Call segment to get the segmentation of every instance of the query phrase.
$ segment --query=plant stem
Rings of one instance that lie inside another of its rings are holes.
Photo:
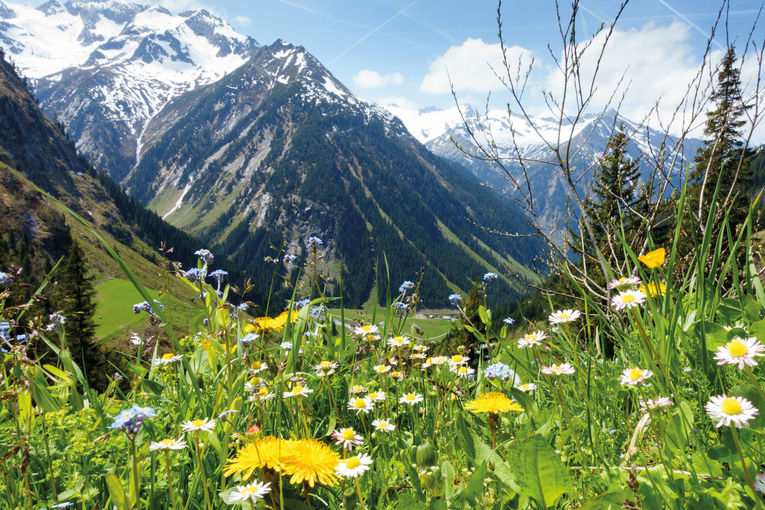
[[[355,478],[355,483],[360,504],[362,508],[362,510],[366,510],[360,486],[360,483],[358,477]]]
[[[757,503],[758,508],[762,508],[758,492],[755,487],[752,479],[747,468],[744,454],[740,444],[737,427],[731,426],[730,428],[735,445],[739,455],[742,466],[746,479],[753,491],[755,499]]]
[[[167,476],[168,480],[169,494],[172,504],[174,510],[177,510],[175,494],[174,493],[174,489],[172,481],[172,474],[170,465],[169,450],[165,450],[165,456]]]

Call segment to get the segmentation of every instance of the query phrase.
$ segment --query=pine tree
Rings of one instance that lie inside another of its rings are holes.
[[[93,319],[95,312],[95,291],[88,275],[88,266],[83,251],[76,241],[71,244],[69,253],[58,273],[57,283],[52,298],[54,304],[66,318],[65,327],[66,344],[70,351],[74,361],[80,365],[84,372],[88,374],[89,384],[100,390],[105,380],[107,365],[105,353],[94,343],[95,331],[95,323]]]
[[[735,67],[736,59],[734,47],[730,45],[717,72],[717,83],[710,98],[716,107],[707,113],[707,119],[704,131],[705,139],[694,160],[695,166],[689,177],[690,183],[688,189],[690,213],[690,218],[685,228],[687,235],[686,244],[690,245],[700,234],[709,214],[716,186],[719,178],[720,186],[716,203],[718,219],[723,217],[724,208],[730,207],[730,216],[731,226],[737,226],[744,222],[749,208],[747,188],[750,180],[749,161],[752,156],[752,151],[744,149],[742,129],[746,122],[744,116],[747,107],[743,101],[741,93],[740,71]],[[716,231],[712,233],[712,239],[716,239],[720,221],[714,221]]]

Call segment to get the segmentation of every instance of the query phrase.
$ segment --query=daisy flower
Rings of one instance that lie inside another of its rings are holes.
[[[548,338],[548,334],[543,331],[539,330],[527,334],[522,337],[518,340],[518,348],[523,349],[528,347],[532,347],[539,346],[544,339]]]
[[[157,442],[151,442],[149,449],[150,451],[163,450],[180,450],[187,447],[187,443],[181,439],[164,439]]]
[[[637,367],[634,367],[625,369],[620,377],[620,382],[624,385],[635,386],[653,375],[653,372],[649,370],[644,370]]]
[[[234,491],[229,494],[228,502],[233,503],[243,503],[247,502],[256,503],[258,499],[262,499],[270,490],[270,482],[262,483],[264,482],[254,481],[253,483],[242,486],[237,486]]]
[[[437,356],[432,359],[432,360],[431,364],[434,365],[439,366],[449,362],[449,358],[445,356]]]
[[[379,328],[375,325],[362,325],[354,328],[352,330],[354,334],[367,337],[371,335],[375,336],[379,334]]]
[[[646,297],[645,293],[639,290],[626,290],[613,297],[611,301],[612,305],[616,310],[629,309],[642,305],[645,301]]]
[[[554,312],[548,316],[548,321],[552,324],[557,324],[571,322],[575,321],[581,317],[581,312],[577,310],[567,309]]]
[[[736,337],[724,346],[718,347],[715,355],[718,365],[729,364],[738,365],[738,369],[742,369],[746,366],[757,366],[756,357],[765,355],[765,347],[760,343],[756,337],[744,338]]]
[[[353,385],[349,390],[350,393],[358,394],[367,392],[367,389],[362,385],[360,385],[356,384],[358,385]]]
[[[268,369],[268,365],[266,362],[258,361],[254,361],[251,365],[250,369],[251,373],[256,374],[267,369]]]
[[[187,421],[182,424],[182,429],[184,432],[203,431],[212,433],[215,426],[215,420],[207,418],[201,419]]]
[[[557,363],[550,366],[542,366],[541,370],[544,374],[551,375],[570,375],[575,373],[574,367],[569,363],[563,363],[559,365]]]
[[[348,404],[348,409],[356,411],[358,415],[363,412],[365,414],[373,410],[374,404],[372,400],[367,397],[357,397],[350,400]]]
[[[633,285],[640,285],[641,281],[640,277],[634,276],[628,277],[621,277],[617,279],[610,281],[608,285],[608,289],[611,290],[624,286]]]
[[[673,403],[671,399],[667,397],[657,397],[659,398],[643,401],[642,399],[639,403],[640,410],[645,411],[650,411],[659,409],[663,407],[669,407],[673,405]]]
[[[537,386],[533,383],[523,383],[525,384],[521,384],[514,386],[519,390],[525,392],[527,392],[537,390]]]
[[[260,400],[266,401],[271,399],[275,397],[275,393],[269,392],[266,386],[261,386],[258,391],[254,393],[254,397]]]
[[[327,376],[333,374],[338,367],[338,363],[331,361],[325,361],[327,360],[321,362],[314,367],[317,374],[321,377]]]
[[[749,420],[753,419],[760,413],[748,399],[741,397],[729,397],[724,394],[719,396],[712,396],[709,402],[705,405],[705,409],[710,418],[717,421],[716,427],[734,425],[738,428],[745,426],[749,427]]]
[[[401,397],[400,396],[399,402],[403,404],[404,403],[408,404],[412,406],[423,401],[423,396],[418,393],[407,393]]]
[[[304,397],[313,392],[313,390],[299,383],[296,383],[291,386],[289,391],[287,391],[282,394],[282,398],[287,398],[299,396],[300,397]]]
[[[356,433],[353,428],[349,427],[333,431],[331,438],[335,440],[337,445],[341,445],[344,449],[351,450],[355,446],[363,445],[363,436]]]
[[[448,361],[451,366],[458,365],[465,365],[469,359],[469,357],[461,354],[457,354],[450,357]]]
[[[408,345],[411,341],[401,336],[395,336],[397,337],[389,338],[387,342],[389,346],[396,348],[399,348]]]
[[[244,387],[245,391],[251,391],[260,386],[263,381],[263,380],[256,376],[254,376],[249,379],[249,380],[245,382]]]
[[[399,380],[403,380],[404,376],[404,375],[402,372],[398,371],[394,371],[389,373],[389,377],[392,378]]]
[[[168,365],[175,362],[182,360],[182,355],[174,355],[171,353],[165,353],[161,358],[157,358],[154,362],[154,366],[161,366]]]
[[[362,453],[362,454],[345,459],[338,464],[335,469],[336,474],[345,478],[355,478],[361,475],[368,470],[373,462],[371,458],[366,454]]]
[[[383,391],[377,391],[375,392],[371,392],[366,395],[366,399],[367,398],[374,402],[379,401],[384,401],[386,397],[386,393]]]
[[[378,431],[390,432],[395,430],[395,425],[390,422],[386,420],[377,419],[372,422],[372,426]]]
[[[391,370],[391,367],[388,365],[379,364],[374,366],[374,371],[378,373],[379,374],[383,374]]]
[[[474,374],[475,370],[470,367],[461,365],[453,365],[450,370],[456,375],[461,378],[466,378],[471,376]]]

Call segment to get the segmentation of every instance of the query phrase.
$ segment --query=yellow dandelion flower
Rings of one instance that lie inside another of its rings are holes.
[[[511,400],[503,394],[498,392],[490,392],[482,395],[465,405],[465,408],[474,413],[485,413],[498,414],[512,411],[523,412],[524,408],[519,404]]]
[[[292,447],[290,456],[285,464],[284,475],[292,475],[289,482],[296,485],[306,482],[311,488],[317,483],[328,486],[334,486],[338,480],[335,470],[341,460],[340,456],[327,445],[314,439],[296,440]]]
[[[241,448],[234,459],[230,459],[223,471],[224,476],[230,476],[237,473],[244,473],[243,479],[248,479],[256,468],[267,468],[277,471],[282,471],[291,457],[291,451],[294,441],[278,438],[272,436],[268,436],[248,444]]]
[[[660,248],[655,250],[638,257],[638,260],[648,267],[652,269],[663,265],[665,261],[666,253],[665,248]]]
[[[248,324],[245,328],[245,332],[264,331],[282,331],[288,319],[288,311],[284,311],[278,316],[273,318],[267,317],[259,317],[255,319],[255,324]],[[294,322],[297,318],[298,312],[294,310],[289,318],[290,322]]]
[[[640,286],[639,290],[645,294],[654,297],[658,295],[664,296],[666,292],[666,284],[661,282],[658,286],[654,283],[648,283]]]

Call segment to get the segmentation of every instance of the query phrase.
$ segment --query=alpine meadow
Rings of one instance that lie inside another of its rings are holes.
[[[370,2],[147,0],[0,1],[0,508],[145,510],[279,509],[409,510],[486,509],[764,509],[765,503],[765,320],[765,111],[763,4],[750,0],[586,0],[540,2],[389,0]]]

